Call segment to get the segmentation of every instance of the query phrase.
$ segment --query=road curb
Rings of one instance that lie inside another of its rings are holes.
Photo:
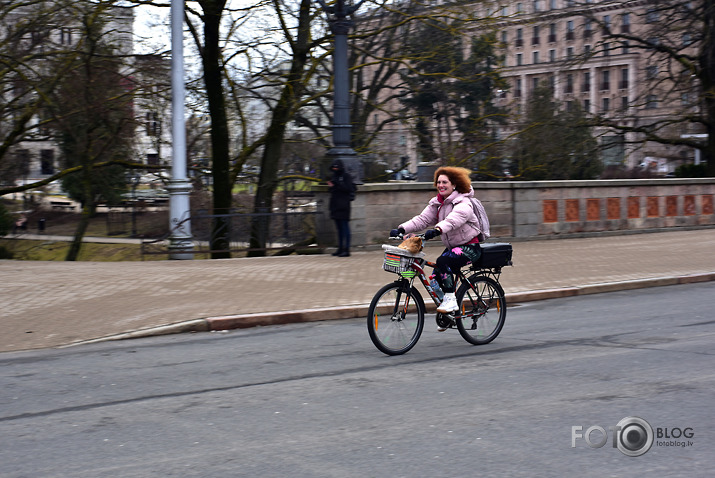
[[[190,332],[198,332],[221,331],[262,326],[278,325],[340,319],[347,319],[365,317],[370,304],[287,311],[209,317],[176,323],[72,343],[64,347],[102,342]],[[506,294],[507,303],[518,303],[619,291],[674,285],[715,281],[715,272],[708,273],[629,280],[563,288],[527,291]]]

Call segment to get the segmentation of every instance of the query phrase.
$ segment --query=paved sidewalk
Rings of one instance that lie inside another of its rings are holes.
[[[216,330],[280,323],[364,316],[370,300],[379,287],[393,280],[393,275],[382,270],[383,250],[374,249],[354,252],[350,258],[317,255],[211,260],[101,263],[93,262],[60,262],[0,261],[0,323],[4,332],[0,335],[0,352],[62,346],[90,341],[192,331]],[[514,242],[514,266],[505,268],[501,280],[510,303],[581,294],[699,281],[715,280],[715,229],[698,230],[571,239]],[[426,248],[428,258],[433,259],[441,252],[439,242]]]

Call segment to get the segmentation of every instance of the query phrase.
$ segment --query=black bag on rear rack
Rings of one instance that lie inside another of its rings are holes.
[[[485,243],[480,245],[481,251],[481,255],[477,262],[471,267],[475,269],[502,267],[512,265],[512,245],[509,243]]]

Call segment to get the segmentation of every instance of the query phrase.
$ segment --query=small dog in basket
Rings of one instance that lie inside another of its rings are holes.
[[[416,254],[423,250],[423,243],[421,237],[414,236],[406,239],[397,247],[406,250],[412,254]]]

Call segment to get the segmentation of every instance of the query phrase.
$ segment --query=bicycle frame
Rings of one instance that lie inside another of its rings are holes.
[[[401,274],[397,282],[406,282],[411,288],[415,279],[418,278],[432,299],[435,305],[439,305],[441,301],[429,283],[428,278],[424,270],[424,266],[435,268],[436,262],[421,259],[414,262],[410,265],[411,269],[415,271],[416,275],[410,278],[405,277]],[[501,272],[501,268],[487,269],[472,269],[470,264],[461,269],[455,273],[455,290],[460,282],[467,283],[472,290],[478,293],[469,278],[475,275],[485,275],[494,279],[497,283]],[[476,315],[473,313],[467,313],[463,315],[464,310],[455,317],[466,318],[471,318]]]

